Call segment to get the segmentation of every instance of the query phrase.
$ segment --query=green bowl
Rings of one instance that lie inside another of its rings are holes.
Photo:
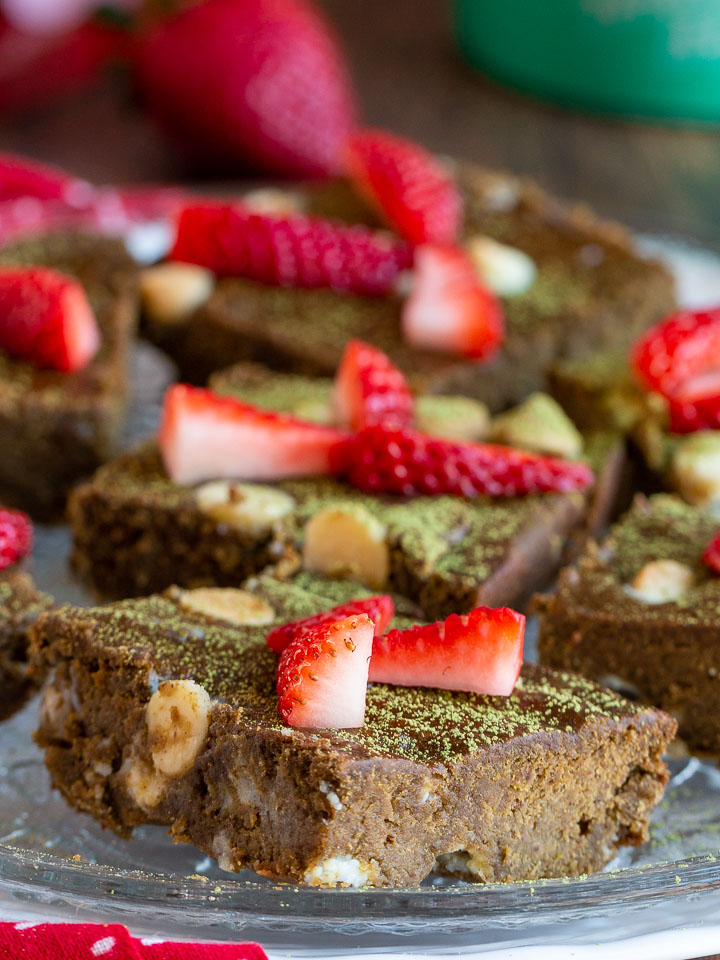
[[[507,84],[557,102],[599,111],[687,121],[720,122],[720,0],[455,0],[455,27],[462,53],[473,65]]]

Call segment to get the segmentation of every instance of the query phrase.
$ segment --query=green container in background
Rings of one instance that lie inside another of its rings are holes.
[[[498,80],[544,98],[598,111],[690,121],[720,122],[720,0],[455,0],[455,25],[461,51],[471,63]]]

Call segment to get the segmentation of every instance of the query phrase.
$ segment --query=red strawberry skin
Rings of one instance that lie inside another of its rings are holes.
[[[525,617],[508,608],[494,609],[480,607],[463,616],[453,614],[444,621],[428,625],[418,625],[405,630],[392,630],[385,636],[374,641],[369,674],[370,681],[405,686],[424,686],[490,695],[507,696],[512,693],[519,675],[523,657]]]
[[[391,225],[412,244],[434,244],[451,245],[459,242],[463,213],[460,193],[452,177],[438,160],[415,143],[382,130],[362,129],[351,134],[346,145],[346,163],[348,175]]]
[[[367,616],[359,615],[320,625],[293,640],[284,651],[279,661],[277,688],[279,713],[285,722],[291,726],[304,728],[355,728],[363,726],[368,677],[368,666],[372,650],[374,627]]]
[[[347,344],[335,379],[333,400],[336,422],[342,427],[358,430],[377,424],[404,427],[413,425],[413,397],[405,377],[382,351],[359,340],[352,340]]]
[[[720,368],[720,309],[703,311],[679,311],[645,333],[636,343],[631,352],[631,365],[641,383],[649,390],[656,391],[670,398],[687,382]]]
[[[63,372],[73,372],[83,368],[96,353],[100,345],[100,332],[83,287],[75,280],[52,269],[43,267],[15,268],[0,268],[0,347],[12,357],[29,362],[41,368],[54,369]]]
[[[5,569],[31,552],[33,539],[33,530],[31,522],[28,516],[20,511],[8,509],[0,507],[0,569]]]
[[[254,213],[238,204],[204,204],[185,205],[178,216],[175,242],[170,258],[207,267],[219,276],[247,277],[265,284],[308,288],[329,287],[337,291],[368,295],[383,295],[392,291],[399,273],[411,265],[411,252],[403,242],[361,226],[349,226],[324,220],[301,217],[275,217]]]
[[[316,628],[325,624],[365,614],[373,623],[375,636],[381,636],[387,629],[394,616],[394,604],[390,595],[378,595],[351,601],[337,606],[308,618],[279,626],[270,631],[266,638],[267,645],[276,653],[281,654],[291,642],[298,637],[313,632]]]
[[[161,420],[158,443],[168,475],[177,484],[191,484],[212,479],[265,480],[296,476],[321,475],[330,473],[330,450],[348,436],[343,432],[259,409],[205,389],[175,383],[166,393]]]
[[[204,160],[212,157],[228,166],[244,160],[268,172],[296,177],[321,176],[340,173],[342,146],[355,122],[355,99],[348,72],[333,32],[320,12],[306,0],[205,0],[148,29],[138,40],[135,58],[138,85],[152,112],[178,141]]]
[[[347,479],[353,486],[373,494],[393,494],[405,496],[449,494],[471,498],[481,495],[493,497],[510,497],[551,491],[562,492],[585,489],[593,483],[593,473],[586,464],[533,454],[511,448],[482,443],[453,442],[427,436],[417,431],[374,426],[358,432],[332,450],[331,466],[335,473]]]
[[[720,533],[718,533],[707,547],[703,554],[703,563],[716,574],[720,574]]]
[[[466,356],[485,361],[492,359],[504,340],[504,318],[499,302],[492,292],[483,286],[468,255],[459,248],[425,244],[415,250],[412,292],[403,306],[402,327],[405,339],[414,346],[424,349]]]

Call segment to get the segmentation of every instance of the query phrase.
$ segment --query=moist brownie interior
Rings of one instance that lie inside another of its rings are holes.
[[[91,609],[65,607],[42,618],[35,633],[34,657],[52,672],[42,711],[39,736],[54,783],[72,804],[122,833],[142,822],[168,824],[175,839],[192,842],[233,871],[246,865],[270,877],[317,885],[416,885],[435,867],[483,881],[571,875],[600,869],[621,845],[645,840],[649,813],[661,795],[668,775],[660,756],[675,728],[672,720],[657,710],[635,706],[609,691],[574,676],[526,665],[515,693],[506,698],[372,684],[368,691],[366,724],[362,729],[305,731],[284,727],[276,711],[276,658],[263,642],[268,626],[237,626],[191,610],[194,594],[174,589],[168,594]],[[263,577],[250,586],[279,622],[310,615],[338,601]],[[193,709],[188,736],[180,724],[172,741],[149,725],[147,706],[152,697],[183,696]],[[185,759],[181,772],[165,773],[168,744]],[[204,701],[203,723],[196,725],[198,700]]]

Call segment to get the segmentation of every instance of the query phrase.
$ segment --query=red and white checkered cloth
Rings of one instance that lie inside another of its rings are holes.
[[[123,925],[44,923],[19,923],[0,923],[0,957],[15,960],[268,960],[264,951],[258,944],[249,943],[236,945],[179,943],[158,941],[153,938],[139,939],[132,937]]]

